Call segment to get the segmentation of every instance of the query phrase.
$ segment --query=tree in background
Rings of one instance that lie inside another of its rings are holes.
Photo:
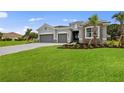
[[[32,39],[33,41],[33,39],[37,39],[38,38],[38,34],[34,32],[30,32],[29,36],[31,40]]]
[[[4,33],[0,32],[0,41],[2,38],[3,34]]]
[[[24,36],[22,37],[24,38],[29,42],[31,39],[32,41],[38,38],[38,34],[34,32],[33,33],[31,28],[27,28],[27,29]]]
[[[118,24],[111,24],[107,26],[107,34],[111,36],[111,40],[117,40],[117,36],[120,36],[121,34],[120,30],[119,29],[120,25]]]
[[[31,28],[27,28],[27,29],[24,36],[23,35],[24,39],[26,39],[28,42],[30,39],[30,34],[32,30]]]
[[[120,29],[121,33],[119,42],[119,46],[124,47],[124,12],[120,12],[115,14],[111,17],[120,23]]]

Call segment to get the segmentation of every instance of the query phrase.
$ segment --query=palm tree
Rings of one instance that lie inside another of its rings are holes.
[[[121,34],[119,42],[119,46],[124,47],[124,12],[120,12],[115,14],[111,17],[120,23],[120,26]]]
[[[33,39],[31,40],[36,39],[38,38],[38,34],[34,32],[31,32],[29,35],[30,39]]]
[[[96,31],[97,31],[97,27],[96,26],[98,25],[99,21],[99,19],[97,15],[96,14],[92,16],[89,18],[89,24],[94,26],[93,29],[93,43],[96,48],[97,44],[97,38],[96,40],[97,36]]]
[[[121,34],[119,30],[118,32],[118,29],[120,25],[118,24],[111,24],[107,26],[107,31],[108,35],[112,36],[111,37],[111,40],[116,40],[116,36]]]
[[[30,34],[32,30],[31,28],[27,28],[27,29],[25,33],[24,37],[28,42],[30,38]]]

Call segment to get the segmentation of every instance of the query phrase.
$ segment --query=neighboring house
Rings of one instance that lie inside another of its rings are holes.
[[[38,40],[41,42],[50,42],[65,43],[77,42],[82,43],[86,43],[93,38],[93,30],[92,32],[93,26],[89,25],[87,25],[87,22],[79,21],[75,22],[73,22],[68,25],[70,26],[52,26],[45,23],[45,24],[38,29],[37,28],[38,34]],[[107,26],[108,22],[104,21],[99,21],[103,24],[102,26],[100,25],[97,26],[97,39],[103,42],[107,40]]]
[[[3,33],[2,38],[3,39],[9,38],[10,39],[14,40],[22,37],[23,36],[19,34],[14,32],[10,32],[8,33]]]

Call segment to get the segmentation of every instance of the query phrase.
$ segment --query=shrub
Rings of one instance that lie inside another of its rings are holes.
[[[15,39],[15,41],[25,41],[25,39],[23,38],[17,38],[19,39]]]
[[[80,43],[71,43],[62,45],[61,48],[65,48],[66,50],[66,48],[71,49],[87,49],[100,48],[118,48],[118,45],[115,43],[118,41],[108,41],[110,42],[106,42],[103,44],[97,44],[97,46],[93,46],[95,45],[93,44],[88,45],[87,43],[78,44]]]
[[[108,47],[114,47],[115,46],[115,42],[113,40],[108,43]]]
[[[2,39],[2,41],[12,41],[12,39],[10,38],[4,38],[6,39]]]

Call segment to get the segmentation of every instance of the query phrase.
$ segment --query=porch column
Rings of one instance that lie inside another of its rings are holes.
[[[40,41],[40,33],[38,31],[38,38],[37,39],[39,43]]]
[[[54,30],[54,42],[57,43],[57,30]]]
[[[83,43],[83,27],[79,27],[79,43]]]
[[[104,43],[107,39],[107,26],[105,24],[102,29],[103,29],[102,32],[102,40]]]
[[[68,30],[67,35],[67,41],[69,44],[72,40],[72,31],[70,30]]]

